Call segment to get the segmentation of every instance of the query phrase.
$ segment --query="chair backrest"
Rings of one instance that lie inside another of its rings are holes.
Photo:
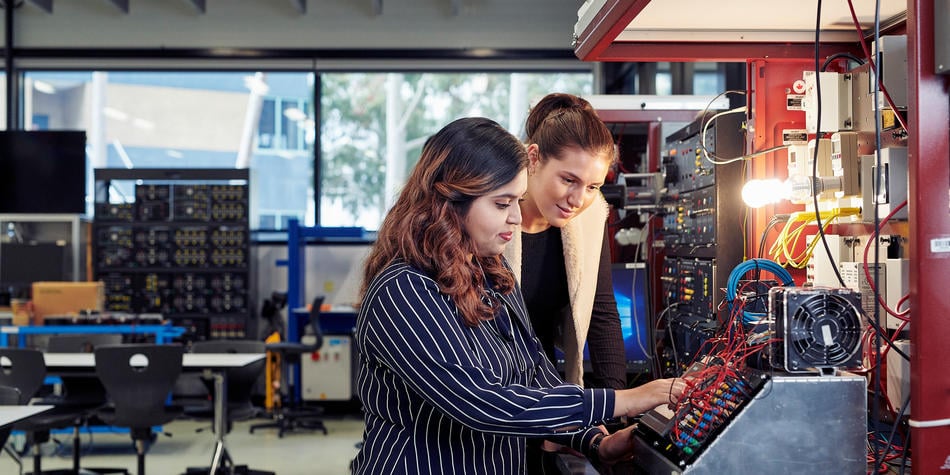
[[[0,385],[0,405],[4,405],[8,406],[15,405],[21,405],[20,391],[15,387],[3,385]]]
[[[0,405],[20,405],[20,392],[16,387],[0,385]],[[12,424],[8,424],[4,427],[0,427],[0,448],[5,445],[13,426]]]
[[[33,349],[15,348],[0,348],[0,385],[13,387],[19,390],[20,404],[26,404],[33,397],[43,384],[46,374],[46,367],[42,352]]]
[[[312,333],[315,338],[315,342],[312,346],[315,351],[322,347],[323,335],[320,323],[321,308],[326,296],[319,296],[315,297],[312,303],[309,316],[310,320],[308,325]]]
[[[103,345],[112,345],[122,343],[123,335],[115,334],[70,334],[66,335],[50,335],[47,346],[47,352],[52,353],[91,353],[97,347]]]
[[[81,375],[59,375],[62,382],[62,395],[54,401],[46,401],[57,405],[70,406],[85,406],[92,407],[100,405],[107,401],[105,389],[99,379],[93,376],[83,374]],[[97,346],[122,343],[123,335],[115,334],[91,334],[62,334],[50,335],[47,345],[47,353],[92,353]]]
[[[179,345],[123,344],[99,346],[94,350],[97,374],[115,406],[115,425],[134,428],[147,427],[162,424],[165,420],[165,403],[170,392],[182,370],[184,348]]]

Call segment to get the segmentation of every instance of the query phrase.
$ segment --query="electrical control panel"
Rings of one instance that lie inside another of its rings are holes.
[[[320,350],[302,358],[301,365],[302,398],[306,401],[348,401],[352,398],[355,385],[353,379],[356,372],[354,368],[355,362],[352,338],[342,335],[330,335],[324,337],[324,343]],[[307,335],[301,338],[304,344],[313,342],[313,336]]]
[[[723,239],[741,232],[740,220],[742,203],[739,196],[742,177],[742,152],[745,140],[742,125],[744,114],[735,112],[707,121],[697,120],[666,138],[666,150],[663,158],[665,191],[661,197],[661,208],[663,212],[663,237],[666,248],[673,248],[673,254],[694,254],[694,248],[726,245],[741,250],[741,243],[726,243]]]
[[[666,308],[666,318],[657,325],[669,331],[658,332],[661,366],[675,375],[693,358],[706,340],[718,330],[717,304],[722,295],[717,288],[726,282],[729,270],[740,262],[743,250],[742,233],[743,205],[739,195],[742,184],[743,152],[745,144],[744,115],[741,110],[706,115],[667,137],[663,163],[666,189],[660,200],[663,219],[662,232],[664,247],[661,299],[661,308]]]
[[[754,473],[786,473],[792,460],[797,467],[820,467],[818,473],[863,473],[866,469],[867,421],[866,380],[859,376],[792,376],[732,368],[721,365],[693,373],[692,386],[672,411],[663,406],[645,413],[634,431],[632,463],[645,473],[686,474]]]
[[[678,302],[674,315],[688,314],[708,319],[713,318],[715,309],[716,269],[715,261],[706,259],[668,257],[664,262],[663,272],[661,276],[664,292],[664,297],[668,302]]]
[[[707,187],[681,195],[669,209],[668,213],[664,218],[664,229],[669,231],[665,236],[666,245],[675,245],[698,246],[716,242],[717,232],[717,195],[715,187]]]
[[[96,170],[97,194],[97,214],[94,222],[95,276],[105,282],[106,310],[115,312],[156,313],[188,326],[196,338],[244,338],[252,306],[250,300],[250,246],[248,204],[248,170],[149,170]],[[108,190],[124,185],[133,187],[134,202],[108,203]]]
[[[767,373],[750,370],[740,372],[727,370],[724,366],[696,369],[697,363],[683,376],[695,378],[682,403],[674,412],[662,408],[645,413],[639,423],[638,434],[649,440],[655,440],[660,451],[669,458],[685,464],[694,460],[724,427],[758,392],[767,380]]]
[[[670,195],[676,195],[714,185],[717,180],[717,173],[724,170],[714,162],[731,160],[742,155],[745,140],[742,125],[745,114],[733,113],[708,121],[697,120],[667,137],[664,154],[662,160],[665,184]]]

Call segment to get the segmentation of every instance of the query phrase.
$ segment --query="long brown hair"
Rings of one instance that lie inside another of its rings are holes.
[[[562,93],[551,93],[542,98],[531,110],[526,121],[525,129],[528,144],[537,144],[541,161],[545,161],[552,157],[559,157],[562,150],[569,147],[577,147],[592,154],[607,157],[613,163],[617,158],[614,149],[613,137],[611,133],[588,101],[575,95]]]
[[[475,245],[464,230],[463,223],[473,201],[511,182],[528,164],[526,151],[522,143],[493,120],[482,118],[463,118],[448,124],[426,142],[419,159],[397,200],[385,218],[378,233],[377,240],[366,261],[361,295],[364,295],[372,279],[395,260],[402,260],[433,278],[438,283],[440,291],[453,298],[465,323],[474,326],[493,317],[492,307],[486,302],[485,279],[489,278],[495,290],[506,294],[514,288],[514,277],[498,256],[467,258],[475,252]]]

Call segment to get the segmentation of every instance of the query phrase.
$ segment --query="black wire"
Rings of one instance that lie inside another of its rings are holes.
[[[653,318],[652,318],[654,306],[653,300],[653,280],[649,277],[652,270],[649,266],[648,259],[644,259],[644,267],[645,273],[644,286],[645,292],[644,301],[644,307],[645,311],[644,320],[649,324],[646,325],[646,336],[655,346],[655,334],[653,326]],[[656,361],[658,358],[654,348],[651,347],[651,353],[647,356],[651,361]],[[644,231],[649,233],[650,224],[653,216],[649,216]],[[654,379],[661,377],[658,373],[654,373]],[[638,244],[637,252],[638,258],[641,251]],[[651,370],[653,365],[651,362]]]
[[[768,232],[776,225],[781,222],[786,222],[790,219],[790,215],[786,214],[775,214],[770,220],[762,234],[760,241],[758,250],[757,257],[762,258],[765,256],[763,255],[765,242],[767,238]]]
[[[817,0],[817,8],[815,32],[815,50],[814,54],[816,97],[817,108],[816,113],[816,134],[812,168],[812,194],[815,211],[815,218],[821,240],[833,270],[841,287],[847,287],[840,273],[824,232],[821,220],[818,198],[818,176],[817,169],[820,146],[821,134],[821,118],[822,108],[819,66],[820,52],[821,10],[821,0]]]
[[[676,349],[675,344],[675,335],[673,334],[672,321],[672,313],[670,313],[667,318],[667,332],[669,336],[670,340],[670,344],[673,356],[674,370],[673,374],[676,375],[680,374],[680,366]]]
[[[875,334],[879,337],[883,336],[889,340],[890,340],[890,337],[879,323],[873,320],[866,315],[864,315],[866,320],[871,327],[875,330]],[[893,345],[890,346],[890,351],[894,351],[905,360],[909,362],[910,360],[909,356],[897,347]],[[880,347],[877,348],[880,350]]]
[[[901,460],[901,465],[899,473],[900,475],[904,475],[906,467],[907,461],[907,453],[909,450],[911,439],[912,432],[908,431],[904,441]]]
[[[746,95],[746,92],[741,90],[725,90],[713,98],[705,107],[699,117],[700,121],[699,135],[700,133],[699,147],[707,157],[711,157],[719,161],[719,157],[715,155],[715,153],[710,154],[708,150],[706,149],[703,138],[703,131],[705,128],[709,119],[707,116],[709,109],[716,100],[728,93]]]
[[[910,396],[909,393],[901,407],[894,421],[891,432],[886,440],[888,440],[881,456],[881,464],[883,464],[887,454],[891,447],[898,427],[903,416],[910,403]],[[879,465],[875,465],[874,469],[875,471]]]
[[[861,65],[865,63],[862,59],[850,53],[846,52],[840,52],[832,55],[828,57],[822,65],[821,70],[823,73],[831,63],[840,58],[847,58]]]
[[[881,85],[880,65],[881,61],[875,58],[874,65],[875,87],[873,93],[873,110],[875,118],[875,155],[876,169],[875,178],[871,179],[874,184],[874,197],[872,201],[874,230],[880,230],[880,224],[879,209],[876,202],[880,187],[879,172],[881,168],[881,121],[878,98]],[[874,376],[875,386],[879,386],[882,380],[881,363],[881,332],[875,332],[875,355],[877,359],[875,363]],[[875,49],[879,52],[880,44],[880,0],[875,0],[874,33]],[[879,418],[879,401],[880,397],[879,390],[875,389],[874,394],[874,403],[872,407],[872,416],[876,425]],[[874,244],[874,281],[878,282],[879,253],[880,249],[875,240]],[[880,305],[874,305],[874,319],[876,326],[880,327],[881,322]],[[884,461],[886,455],[876,451],[875,456],[875,467],[879,467]],[[875,284],[874,301],[876,302],[880,300],[879,286]],[[876,450],[879,445],[875,437],[874,446]],[[890,349],[894,349],[892,344]]]

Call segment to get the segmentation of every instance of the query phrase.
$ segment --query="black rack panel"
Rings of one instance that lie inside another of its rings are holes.
[[[249,173],[247,169],[96,169],[95,174],[96,217],[94,221],[95,277],[106,282],[106,311],[137,313],[157,313],[188,328],[187,339],[245,338],[253,309],[250,299]],[[115,194],[126,199],[119,203],[110,202],[110,191],[124,186],[127,192]]]

